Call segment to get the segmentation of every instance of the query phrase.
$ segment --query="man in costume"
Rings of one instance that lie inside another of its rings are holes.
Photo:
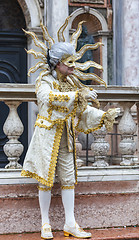
[[[74,212],[74,186],[77,182],[77,169],[76,156],[75,133],[75,128],[80,132],[88,133],[100,129],[104,123],[108,131],[112,126],[119,109],[110,109],[106,112],[105,112],[87,104],[90,102],[96,102],[97,94],[95,90],[91,89],[81,83],[78,78],[82,80],[91,79],[101,83],[105,84],[103,80],[93,73],[84,74],[81,70],[85,70],[91,67],[96,67],[102,70],[102,67],[94,62],[90,61],[83,63],[75,62],[89,49],[95,49],[102,43],[92,44],[88,44],[83,47],[77,52],[75,51],[77,44],[77,40],[81,33],[82,29],[82,22],[80,22],[76,31],[71,38],[70,43],[65,42],[63,32],[68,23],[69,16],[58,32],[58,38],[59,42],[56,44],[49,34],[46,27],[41,24],[44,39],[48,42],[49,48],[42,42],[41,42],[33,32],[25,32],[32,37],[36,46],[41,48],[44,52],[37,52],[32,49],[26,52],[34,55],[35,58],[39,58],[42,60],[29,70],[29,74],[34,72],[39,68],[43,69],[36,81],[36,89],[37,101],[39,112],[35,125],[34,133],[28,150],[25,159],[22,174],[24,176],[35,178],[39,183],[39,200],[42,220],[41,237],[45,239],[51,239],[53,236],[49,220],[49,210],[51,199],[51,189],[53,185],[56,171],[61,185],[61,190],[62,200],[65,212],[64,236],[72,235],[78,238],[91,238],[91,233],[83,231],[75,221]],[[75,117],[79,118],[76,127],[75,125]]]

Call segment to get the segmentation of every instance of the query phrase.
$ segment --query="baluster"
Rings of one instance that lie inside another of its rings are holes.
[[[124,110],[124,113],[122,117],[118,126],[119,132],[122,134],[120,143],[119,144],[119,152],[122,156],[122,163],[121,161],[120,165],[126,165],[124,166],[130,165],[134,165],[134,154],[136,150],[136,145],[134,140],[134,136],[133,136],[136,131],[137,127],[135,122],[134,121],[130,112],[130,108],[132,107],[134,103],[130,102],[124,102],[119,104],[123,105],[122,106]]]
[[[4,132],[7,136],[9,140],[4,146],[4,151],[6,155],[8,158],[9,162],[5,167],[5,168],[14,169],[21,169],[22,167],[18,162],[22,153],[24,148],[22,144],[18,141],[18,139],[23,132],[24,128],[22,123],[19,117],[17,111],[17,107],[22,103],[18,101],[6,101],[5,104],[8,105],[10,111],[8,116],[3,127],[3,130]]]
[[[107,162],[107,156],[106,156],[108,152],[110,147],[108,142],[105,139],[107,132],[105,126],[102,127],[102,128],[98,130],[93,133],[94,137],[94,143],[92,143],[91,148],[92,151],[95,156],[95,161],[92,165],[96,167],[105,167],[109,165]]]
[[[102,128],[98,130],[93,133],[94,139],[94,143],[91,144],[91,149],[93,153],[95,156],[95,161],[92,165],[96,167],[105,167],[109,165],[107,162],[107,154],[109,150],[110,146],[108,142],[105,139],[107,132],[107,131],[104,125],[103,126]],[[103,108],[108,104],[104,102],[102,103],[101,104],[101,109],[105,109]]]

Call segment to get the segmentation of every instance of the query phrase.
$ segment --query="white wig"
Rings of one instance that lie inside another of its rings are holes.
[[[62,58],[65,54],[65,56],[70,55],[68,56],[75,54],[75,50],[72,44],[71,44],[67,42],[61,42],[53,44],[50,50],[49,51],[49,58],[50,66],[51,64],[52,68],[55,68],[57,64]]]

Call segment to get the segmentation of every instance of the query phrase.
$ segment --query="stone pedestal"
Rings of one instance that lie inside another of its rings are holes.
[[[9,114],[3,127],[3,130],[4,132],[7,136],[9,140],[4,146],[4,151],[8,158],[9,162],[9,164],[7,164],[5,168],[16,169],[21,169],[22,167],[18,162],[22,153],[24,148],[22,144],[18,140],[18,139],[23,132],[24,127],[19,117],[17,112],[17,108],[20,104],[22,102],[14,101],[7,101],[9,102],[5,102],[8,106],[10,110]]]

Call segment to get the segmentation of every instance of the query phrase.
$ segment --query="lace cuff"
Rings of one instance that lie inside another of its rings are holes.
[[[85,98],[85,96],[84,92],[81,91],[83,90],[79,90],[78,93],[78,102],[77,111],[75,112],[80,113],[84,112],[87,107],[88,102],[87,101]]]
[[[104,123],[107,130],[107,131],[111,131],[112,130],[115,119],[117,116],[117,109],[115,108],[113,109],[109,109],[105,114]]]

